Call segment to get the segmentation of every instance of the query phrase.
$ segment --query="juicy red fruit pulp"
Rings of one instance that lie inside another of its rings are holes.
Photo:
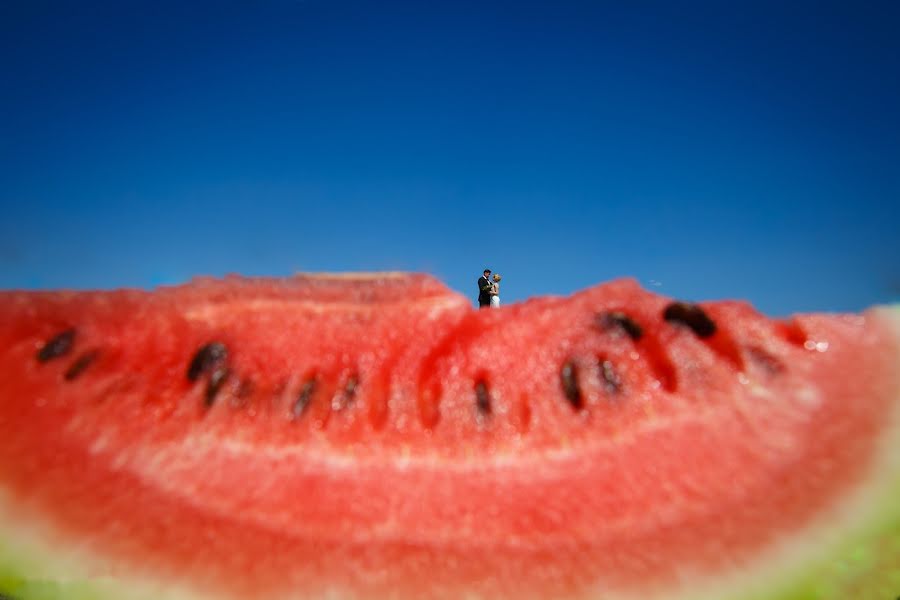
[[[613,282],[566,298],[548,298],[481,312],[430,278],[396,276],[361,280],[318,278],[206,281],[156,292],[10,293],[1,298],[0,483],[16,500],[16,514],[50,524],[64,538],[89,539],[94,568],[117,576],[179,581],[224,593],[276,596],[287,591],[409,594],[456,597],[463,588],[492,598],[602,591],[669,589],[686,573],[720,572],[744,564],[786,534],[804,527],[865,475],[886,413],[892,410],[894,342],[864,317],[808,316],[785,322],[768,320],[743,303],[681,303],[647,293],[630,281]]]

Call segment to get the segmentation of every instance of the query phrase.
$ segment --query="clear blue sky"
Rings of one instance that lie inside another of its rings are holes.
[[[745,297],[770,314],[810,310],[855,310],[899,297],[900,285],[900,2],[618,2],[413,2],[324,0],[221,3],[49,2],[0,2],[0,288],[151,286],[179,282],[197,274],[289,274],[299,270],[410,270],[431,272],[475,300],[475,280],[486,265],[503,274],[505,303],[540,294],[564,294],[616,276],[634,276],[651,289],[686,299]]]

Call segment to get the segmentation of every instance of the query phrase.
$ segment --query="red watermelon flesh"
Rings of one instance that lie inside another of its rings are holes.
[[[629,279],[601,285],[565,298],[541,298],[484,312],[428,276],[378,275],[208,280],[154,291],[0,293],[0,533],[0,590],[26,598],[37,582],[84,585],[89,597],[284,598],[508,598],[543,597],[638,598],[843,597],[852,586],[891,586],[900,572],[900,512],[890,500],[900,489],[898,330],[896,311],[880,308],[861,315],[810,315],[772,321],[741,302],[687,304],[649,293]]]

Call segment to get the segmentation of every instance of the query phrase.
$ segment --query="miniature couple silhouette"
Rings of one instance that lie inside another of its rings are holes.
[[[482,276],[477,280],[479,292],[478,299],[479,308],[496,308],[500,306],[499,289],[499,283],[502,277],[498,274],[492,274],[491,269],[485,269]]]

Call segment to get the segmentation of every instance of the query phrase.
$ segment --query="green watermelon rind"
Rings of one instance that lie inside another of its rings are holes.
[[[881,443],[882,449],[868,479],[843,502],[803,531],[792,533],[782,546],[760,558],[757,565],[744,565],[738,572],[718,578],[699,575],[688,579],[702,585],[677,596],[670,591],[664,596],[668,600],[846,600],[892,600],[900,595],[900,496],[900,389],[897,389],[898,399]],[[132,600],[157,599],[180,600],[218,597],[203,594],[177,582],[160,582],[130,579],[126,581],[110,577],[82,578],[75,574],[88,570],[77,559],[61,560],[39,530],[32,530],[4,511],[5,497],[0,489],[0,600]],[[877,308],[868,314],[884,318],[893,329],[900,345],[900,304],[887,308]],[[602,600],[614,600],[598,590],[595,595]]]

